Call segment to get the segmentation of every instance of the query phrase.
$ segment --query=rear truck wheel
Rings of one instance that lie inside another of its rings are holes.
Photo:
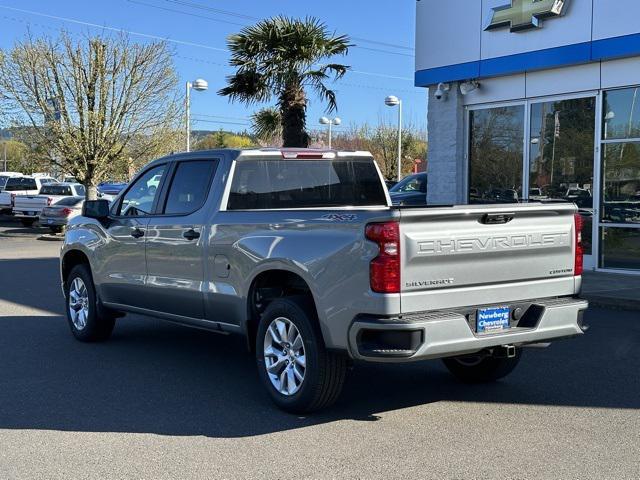
[[[347,360],[345,356],[329,351],[325,347],[313,304],[303,297],[290,297],[275,300],[267,307],[261,318],[258,329],[256,343],[256,358],[260,378],[275,404],[283,410],[294,413],[309,413],[329,406],[337,400],[342,389],[347,368]]]
[[[492,355],[484,356],[479,354],[459,357],[446,358],[442,361],[449,371],[456,377],[463,382],[468,383],[486,383],[498,380],[506,376],[512,372],[519,363],[522,353],[522,348],[515,348],[515,356],[509,358]]]
[[[35,219],[22,218],[21,221],[20,219],[22,225],[25,227],[32,227],[34,224],[35,223]]]
[[[104,311],[98,304],[95,289],[89,268],[85,264],[74,266],[65,283],[66,312],[69,325],[75,338],[84,342],[94,342],[106,340],[111,334],[115,324],[115,318]]]

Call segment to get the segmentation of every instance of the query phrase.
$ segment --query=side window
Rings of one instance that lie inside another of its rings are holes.
[[[212,160],[200,160],[196,161],[183,161],[178,163],[168,193],[163,213],[168,214],[187,214],[195,211],[202,207],[206,199],[216,163]]]
[[[118,208],[117,215],[128,216],[137,216],[149,214],[153,206],[156,195],[158,195],[160,186],[166,167],[165,165],[160,165],[149,170],[140,177],[137,180],[126,192]]]
[[[85,196],[86,193],[85,188],[85,187],[81,185],[77,185],[79,186],[76,186],[76,194],[79,196]]]

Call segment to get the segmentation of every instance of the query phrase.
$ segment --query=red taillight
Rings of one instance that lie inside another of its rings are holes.
[[[52,203],[52,199],[53,198],[49,197],[47,199],[47,206],[50,206]]]
[[[583,271],[583,256],[584,252],[582,240],[582,231],[584,222],[582,216],[579,214],[575,214],[574,217],[575,241],[575,254],[574,275],[578,276],[582,275]]]
[[[367,225],[365,231],[366,238],[376,243],[379,248],[379,255],[370,262],[370,286],[373,291],[379,293],[400,293],[400,243],[399,226],[398,222],[386,222],[382,223],[372,223]]]
[[[60,212],[61,216],[68,216],[72,213],[72,209],[68,208],[62,208]]]

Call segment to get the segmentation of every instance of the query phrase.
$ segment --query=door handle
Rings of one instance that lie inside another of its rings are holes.
[[[193,229],[189,229],[183,233],[183,237],[188,240],[191,241],[199,238],[201,234]]]
[[[132,237],[136,238],[140,238],[144,236],[144,231],[137,227],[132,229],[131,233],[130,233]]]

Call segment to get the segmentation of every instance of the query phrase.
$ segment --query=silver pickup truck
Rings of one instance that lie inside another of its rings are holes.
[[[392,207],[380,172],[370,153],[303,150],[258,149],[206,151],[165,157],[148,164],[111,204],[103,200],[85,202],[83,214],[70,222],[61,253],[61,273],[68,320],[73,335],[82,342],[108,339],[116,319],[126,312],[145,314],[205,330],[242,334],[255,354],[260,377],[275,404],[288,411],[307,412],[330,405],[339,396],[350,361],[403,362],[440,358],[454,375],[466,382],[494,381],[510,373],[520,360],[523,347],[580,335],[586,330],[582,320],[587,303],[577,297],[581,287],[582,259],[581,224],[575,204],[549,203],[427,207]]]

